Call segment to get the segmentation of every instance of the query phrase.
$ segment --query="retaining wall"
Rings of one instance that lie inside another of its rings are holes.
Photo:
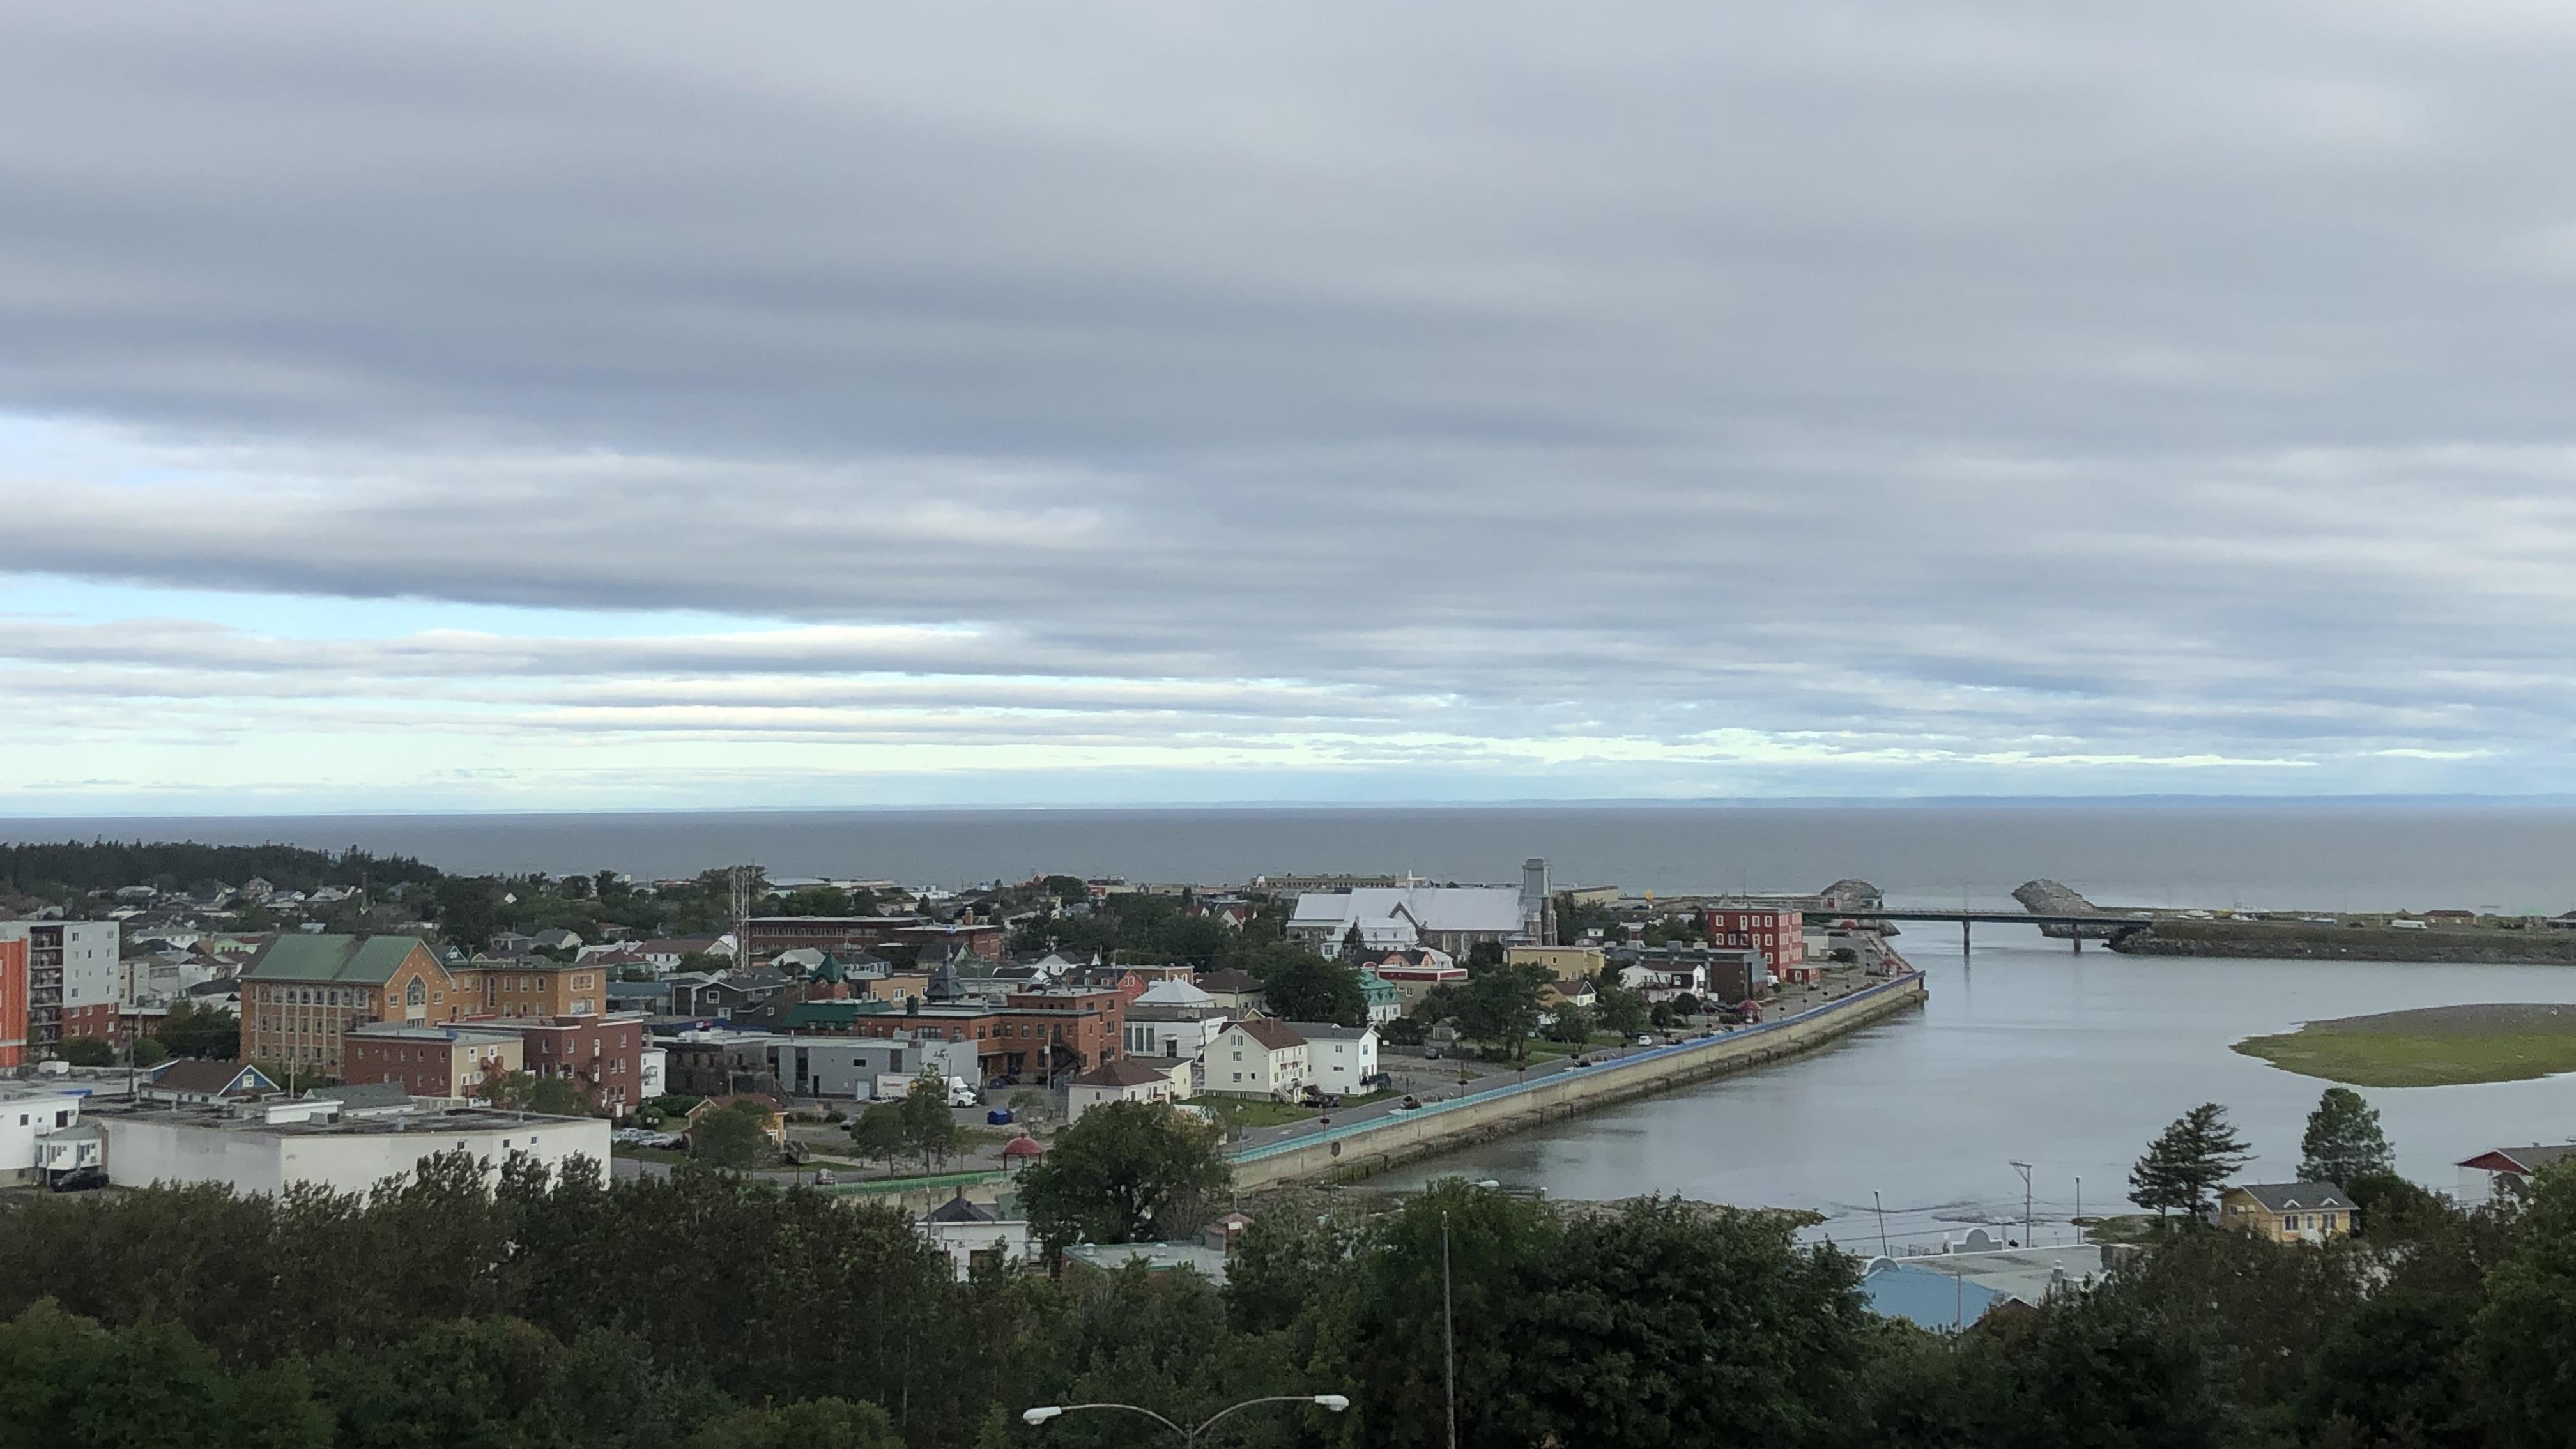
[[[1879,1019],[1919,1004],[1927,995],[1921,974],[1912,972],[1790,1017],[1708,1039],[1655,1048],[1599,1067],[1563,1072],[1540,1080],[1505,1084],[1464,1097],[1425,1104],[1422,1108],[1246,1149],[1233,1158],[1237,1188],[1251,1189],[1314,1177],[1360,1178],[1402,1163],[1581,1112],[1713,1078],[1803,1052]]]

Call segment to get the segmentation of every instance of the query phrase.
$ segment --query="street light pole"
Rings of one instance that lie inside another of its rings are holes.
[[[2019,1171],[2025,1181],[2025,1207],[2023,1247],[2032,1247],[2032,1163],[2012,1159],[2008,1164]]]
[[[1091,1410],[1108,1410],[1134,1413],[1151,1419],[1180,1436],[1186,1449],[1195,1449],[1205,1432],[1220,1421],[1243,1409],[1269,1403],[1304,1403],[1318,1405],[1338,1414],[1348,1408],[1348,1397],[1338,1394],[1271,1396],[1244,1401],[1223,1410],[1194,1426],[1186,1427],[1155,1411],[1138,1406],[1119,1403],[1093,1403],[1033,1407],[1022,1412],[1022,1421],[1032,1426],[1040,1426],[1067,1413]]]

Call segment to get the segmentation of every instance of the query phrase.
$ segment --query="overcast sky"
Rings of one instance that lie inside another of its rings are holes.
[[[25,7],[0,43],[0,802],[5,812],[1970,794],[2541,792],[2576,790],[2576,8],[2563,4],[1588,4],[481,6]]]

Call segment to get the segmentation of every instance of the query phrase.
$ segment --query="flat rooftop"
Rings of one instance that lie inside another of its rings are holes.
[[[94,1104],[84,1115],[84,1121],[153,1123],[208,1131],[300,1137],[369,1137],[407,1135],[434,1138],[443,1134],[504,1131],[517,1127],[538,1127],[605,1120],[469,1107],[428,1107],[327,1120],[267,1121],[264,1114],[269,1105],[304,1105],[305,1099],[272,1099],[224,1106],[140,1104],[120,1101]]]

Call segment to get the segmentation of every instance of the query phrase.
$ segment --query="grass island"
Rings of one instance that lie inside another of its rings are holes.
[[[2356,1086],[2385,1087],[2438,1086],[2531,1079],[2576,1070],[2576,1005],[2508,1003],[2435,1007],[2308,1022],[2295,1032],[2253,1037],[2236,1043],[2233,1049],[2292,1072]]]

